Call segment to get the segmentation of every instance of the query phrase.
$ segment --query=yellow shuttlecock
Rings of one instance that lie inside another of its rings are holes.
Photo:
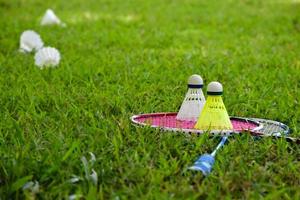
[[[207,92],[208,98],[207,96],[206,102],[198,120],[195,126],[196,129],[203,130],[232,130],[233,128],[228,114],[222,99],[223,88],[221,84],[218,82],[213,82],[209,83],[207,88]]]

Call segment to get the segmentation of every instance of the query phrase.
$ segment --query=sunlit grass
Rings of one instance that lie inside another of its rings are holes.
[[[292,136],[300,137],[299,81],[300,73],[300,6],[294,1],[238,1],[234,0],[218,1],[200,1],[196,0],[170,1],[79,1],[0,1],[0,79],[0,199],[36,198],[57,199],[82,197],[104,199],[261,199],[299,199],[300,161],[300,147],[281,140],[264,139],[256,140],[247,135],[230,138],[229,143],[218,153],[213,173],[208,177],[187,170],[199,154],[211,152],[220,139],[159,132],[149,128],[143,129],[132,126],[128,117],[134,114],[177,110],[186,92],[186,81],[191,74],[198,73],[203,77],[206,84],[212,81],[220,81],[224,87],[224,101],[230,115],[273,119],[286,123],[293,129]],[[58,69],[41,70],[34,65],[33,54],[22,54],[18,52],[20,34],[27,29],[33,29],[39,33],[47,46],[53,46],[60,51],[62,58]],[[67,26],[40,27],[39,21],[47,8],[52,8]],[[89,162],[90,152],[94,153],[96,161],[87,165],[83,157]]]
[[[138,16],[132,14],[116,15],[108,13],[100,13],[85,11],[86,12],[78,13],[74,14],[70,12],[70,16],[67,16],[67,22],[77,25],[75,24],[80,23],[88,23],[97,21],[101,20],[102,21],[106,21],[109,23],[111,23],[115,21],[120,22],[128,23],[139,20],[138,19]]]

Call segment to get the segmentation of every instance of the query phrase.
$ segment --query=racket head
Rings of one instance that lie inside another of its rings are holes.
[[[211,131],[194,129],[196,122],[194,121],[186,121],[176,120],[177,113],[173,112],[167,112],[163,113],[155,113],[135,115],[131,117],[132,123],[138,126],[155,128],[164,131],[178,132],[190,134],[194,133],[195,134],[200,134],[207,133],[215,135],[229,135],[237,133],[246,132],[257,132],[263,128],[262,124],[256,121],[247,118],[233,117],[230,118],[233,126],[233,130],[209,130]]]

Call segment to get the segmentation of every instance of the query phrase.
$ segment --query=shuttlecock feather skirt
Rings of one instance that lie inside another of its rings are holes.
[[[233,128],[228,114],[225,106],[222,99],[221,95],[209,95],[206,100],[206,102],[201,113],[199,118],[195,126],[196,129],[203,130],[232,130]]]
[[[183,101],[177,116],[176,118],[177,120],[192,121],[197,121],[200,114],[205,103],[205,98],[201,88],[189,88],[187,93]]]

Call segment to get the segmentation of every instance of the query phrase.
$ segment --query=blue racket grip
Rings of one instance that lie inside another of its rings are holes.
[[[211,173],[213,165],[214,165],[215,159],[211,154],[205,154],[201,156],[200,156],[196,161],[193,166],[189,167],[190,170],[200,171],[206,176],[207,176]]]

